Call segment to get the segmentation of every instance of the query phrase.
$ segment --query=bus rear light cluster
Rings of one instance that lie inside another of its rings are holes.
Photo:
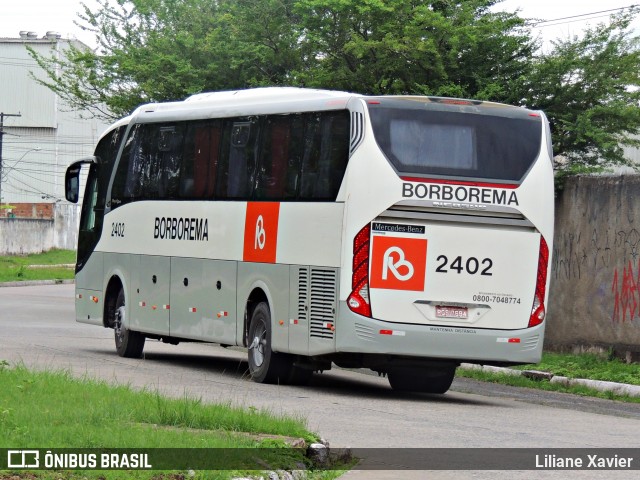
[[[352,311],[356,313],[367,317],[371,317],[371,309],[369,295],[369,285],[368,281],[369,263],[370,226],[368,223],[364,228],[360,230],[354,239],[353,252],[353,258],[352,291],[347,300],[347,304]]]
[[[548,269],[549,251],[547,244],[543,237],[541,235],[540,242],[539,257],[536,286],[533,304],[530,318],[528,326],[529,328],[539,325],[544,321],[546,314],[544,302],[546,290],[546,286]]]

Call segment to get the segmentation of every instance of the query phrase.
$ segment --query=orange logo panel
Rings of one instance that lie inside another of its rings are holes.
[[[425,286],[426,259],[427,253],[427,240],[423,239],[383,236],[374,236],[372,248],[370,286],[373,288],[418,291],[423,291]]]
[[[275,263],[276,258],[279,212],[280,203],[276,202],[248,202],[247,205],[244,236],[244,241],[243,260],[252,262]]]

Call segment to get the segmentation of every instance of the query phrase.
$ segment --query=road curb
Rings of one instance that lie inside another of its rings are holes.
[[[603,392],[611,392],[620,395],[627,395],[633,397],[640,397],[640,386],[625,384],[614,382],[585,379],[575,379],[562,376],[557,376],[547,372],[542,372],[534,370],[516,370],[508,368],[470,364],[462,363],[459,368],[470,370],[477,370],[489,373],[498,373],[516,376],[523,376],[540,381],[547,380],[551,382],[567,386],[585,386]]]

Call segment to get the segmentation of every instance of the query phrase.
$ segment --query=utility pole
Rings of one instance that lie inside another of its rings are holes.
[[[2,151],[3,147],[4,125],[4,117],[20,117],[21,115],[20,113],[16,114],[6,114],[0,111],[0,205],[2,202],[2,178],[3,162]]]

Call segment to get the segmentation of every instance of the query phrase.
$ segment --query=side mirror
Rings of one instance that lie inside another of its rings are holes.
[[[79,198],[79,176],[81,169],[80,165],[73,168],[69,167],[66,172],[65,177],[65,196],[67,200],[72,203],[77,203]]]
[[[83,164],[97,164],[97,157],[89,157],[75,162],[67,168],[65,176],[65,198],[72,203],[77,203],[79,199],[80,179],[79,177]]]

